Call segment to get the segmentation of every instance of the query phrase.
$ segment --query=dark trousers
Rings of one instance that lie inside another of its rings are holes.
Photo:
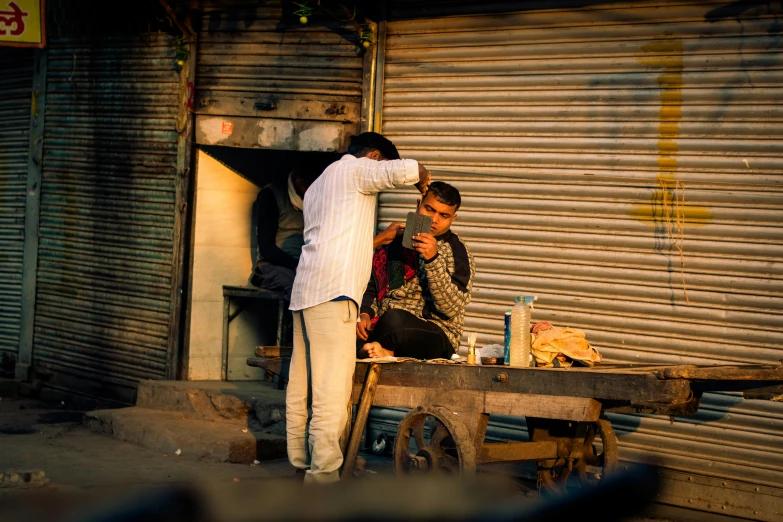
[[[397,309],[390,309],[380,317],[367,341],[357,340],[357,351],[368,342],[378,342],[383,348],[393,351],[396,357],[408,357],[422,359],[450,358],[454,351],[448,338],[441,328],[433,323],[420,319],[411,313]]]
[[[264,262],[258,264],[249,280],[250,284],[259,288],[274,291],[279,291],[284,293],[287,300],[290,300],[292,288],[296,274],[294,270]]]

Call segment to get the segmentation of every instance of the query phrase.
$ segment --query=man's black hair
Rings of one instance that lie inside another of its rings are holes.
[[[461,196],[457,188],[447,183],[440,181],[435,181],[430,184],[428,188],[427,194],[431,194],[439,201],[444,204],[451,206],[455,206],[455,212],[458,210],[461,204]]]
[[[347,153],[359,158],[363,157],[375,150],[379,151],[383,159],[392,160],[400,159],[399,152],[392,142],[380,134],[373,132],[366,132],[351,137],[349,147],[348,145]]]

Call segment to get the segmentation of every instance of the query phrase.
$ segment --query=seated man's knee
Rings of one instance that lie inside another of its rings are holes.
[[[388,309],[379,319],[379,323],[383,322],[384,329],[393,331],[399,329],[409,326],[410,318],[415,316],[408,312],[397,309]]]

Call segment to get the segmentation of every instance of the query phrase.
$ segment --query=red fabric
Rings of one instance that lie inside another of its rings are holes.
[[[388,280],[389,280],[386,263],[387,261],[387,253],[385,248],[378,248],[374,254],[372,259],[373,275],[376,279],[377,297],[379,304],[385,294],[388,286]]]
[[[540,332],[549,330],[553,328],[553,324],[552,326],[551,323],[547,322],[540,322],[532,324],[530,329],[531,333],[538,333]]]
[[[376,278],[377,298],[379,305],[389,289],[389,278],[387,262],[388,256],[386,248],[379,248],[374,254],[372,262],[374,278]],[[418,265],[418,255],[416,251],[402,247],[402,259],[404,264],[405,282],[409,281],[416,276]]]

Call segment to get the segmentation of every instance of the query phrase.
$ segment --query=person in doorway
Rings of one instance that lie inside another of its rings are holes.
[[[429,171],[413,159],[401,160],[394,144],[380,134],[369,132],[352,137],[346,155],[329,166],[309,189],[304,199],[304,243],[293,287],[290,307],[294,314],[294,342],[286,398],[287,445],[289,460],[298,471],[305,470],[304,483],[330,483],[338,480],[343,458],[339,440],[347,421],[355,361],[355,328],[360,300],[370,274],[373,251],[373,226],[377,195],[380,191],[413,184],[424,194],[430,180]],[[308,416],[308,405],[313,412]]]
[[[422,233],[413,238],[414,250],[404,248],[399,237],[375,252],[372,265],[372,274],[361,305],[359,321],[356,326],[357,340],[357,358],[377,358],[391,356],[425,359],[448,358],[457,352],[462,334],[465,308],[470,301],[475,268],[473,257],[459,236],[450,229],[461,203],[460,193],[455,187],[443,182],[433,182],[418,206],[417,212],[432,217],[431,233]]]
[[[257,243],[257,257],[255,266],[249,281],[251,285],[264,289],[283,292],[289,301],[296,271],[304,241],[303,198],[308,188],[322,171],[317,166],[302,162],[285,178],[266,185],[259,193],[256,201],[257,215],[256,229]]]
[[[256,226],[257,248],[256,264],[249,280],[251,285],[268,290],[283,292],[289,301],[304,240],[303,198],[308,188],[326,167],[321,161],[301,161],[287,178],[266,185],[259,193],[256,201],[257,217]],[[392,223],[388,228],[377,234],[373,240],[373,249],[388,244],[405,229],[398,223]]]

